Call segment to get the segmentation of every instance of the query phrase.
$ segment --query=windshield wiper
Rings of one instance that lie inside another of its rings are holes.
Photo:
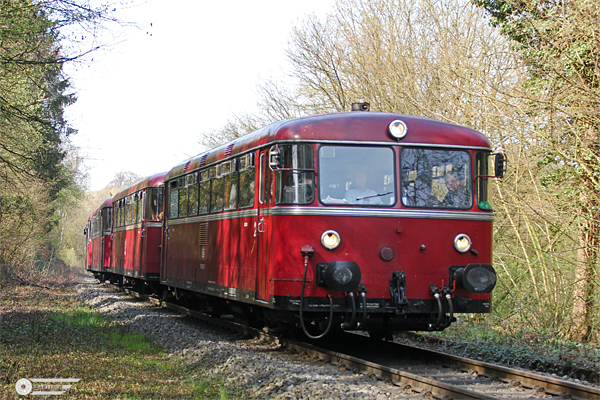
[[[386,192],[373,195],[365,196],[361,197],[357,197],[356,200],[361,200],[376,197],[384,196],[389,194],[393,194],[393,191],[389,191],[391,192]]]

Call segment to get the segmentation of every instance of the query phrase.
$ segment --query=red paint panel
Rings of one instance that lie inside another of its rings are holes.
[[[124,268],[124,261],[125,237],[126,231],[118,231],[113,234],[112,249],[112,268],[116,270],[120,270]]]
[[[304,245],[315,246],[315,256],[311,258],[307,276],[308,281],[305,296],[325,296],[329,291],[314,285],[314,277],[317,263],[328,263],[334,261],[355,261],[361,269],[362,279],[368,290],[367,298],[390,298],[389,281],[394,271],[403,271],[406,275],[406,294],[409,299],[430,299],[429,284],[448,285],[449,265],[465,266],[470,263],[491,263],[492,222],[424,219],[357,217],[353,218],[341,217],[280,216],[272,218],[271,260],[267,274],[264,279],[275,282],[272,294],[282,296],[299,296],[304,269],[303,261],[299,249]],[[460,254],[453,248],[453,238],[461,232],[469,235],[478,254]],[[321,233],[330,229],[337,231],[341,237],[341,245],[333,251],[325,249],[320,243]],[[396,256],[389,262],[381,260],[379,252],[382,246],[392,246]],[[421,245],[425,245],[425,250],[421,250]],[[344,293],[334,293],[340,296]]]
[[[142,240],[142,249],[141,272],[143,275],[148,274],[157,274],[160,272],[161,250],[162,228],[154,227],[145,228],[145,236]]]
[[[199,225],[196,223],[185,224],[170,226],[168,232],[168,238],[166,242],[165,277],[162,278],[174,278],[183,279],[191,282],[196,280],[196,276],[197,270],[200,270],[199,255],[198,233]]]
[[[106,269],[111,267],[111,239],[111,235],[104,235],[104,250],[103,261],[103,265]]]
[[[102,235],[91,240],[91,265],[94,270],[101,270],[103,258],[102,259],[103,252],[102,239]]]

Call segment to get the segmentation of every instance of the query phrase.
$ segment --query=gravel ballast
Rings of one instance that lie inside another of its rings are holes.
[[[90,278],[78,286],[77,292],[87,305],[120,324],[127,325],[164,349],[168,357],[188,365],[193,370],[192,377],[205,378],[215,377],[224,380],[227,390],[242,397],[262,399],[354,399],[377,400],[406,398],[414,396],[395,386],[374,377],[350,371],[345,368],[286,351],[271,343],[263,343],[257,339],[249,339],[214,329],[168,310],[158,308],[147,302],[137,301],[126,295],[110,291]]]

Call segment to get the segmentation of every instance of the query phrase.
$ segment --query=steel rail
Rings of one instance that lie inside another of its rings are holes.
[[[236,331],[248,336],[277,341],[280,345],[322,360],[328,360],[334,363],[369,374],[389,379],[398,386],[409,386],[416,391],[423,393],[430,392],[432,396],[437,398],[472,399],[492,400],[498,398],[458,386],[397,369],[339,352],[319,347],[309,343],[278,337],[265,331],[247,326],[234,321],[215,318],[201,312],[176,304],[161,300],[151,295],[141,294],[128,288],[106,285],[132,296],[152,302],[156,306],[165,307],[182,315],[189,316],[201,320],[228,330]],[[543,387],[547,393],[565,398],[565,394],[569,395],[574,399],[600,399],[600,389],[502,366],[465,358],[405,344],[387,342],[391,345],[397,346],[397,351],[403,355],[417,358],[432,359],[447,365],[456,366],[464,371],[473,371],[486,376],[494,376],[505,382],[517,381],[526,387],[533,388],[537,386]],[[350,334],[366,342],[374,340],[362,335],[356,334]]]

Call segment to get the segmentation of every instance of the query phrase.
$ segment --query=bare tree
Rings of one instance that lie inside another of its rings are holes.
[[[288,44],[289,78],[293,82],[268,80],[259,85],[261,118],[269,121],[325,112],[348,111],[352,102],[369,101],[372,110],[421,115],[471,127],[487,134],[494,147],[507,153],[510,161],[510,173],[504,180],[495,182],[495,245],[494,262],[500,277],[495,296],[495,305],[502,329],[514,331],[535,326],[565,337],[572,337],[571,316],[565,311],[577,306],[579,298],[589,298],[590,291],[580,294],[574,290],[573,282],[589,281],[590,272],[584,273],[582,259],[595,260],[582,254],[597,247],[593,241],[582,242],[582,221],[598,220],[592,208],[586,209],[578,187],[583,182],[565,173],[565,169],[588,168],[595,171],[600,164],[595,154],[588,151],[589,159],[572,157],[578,152],[577,141],[593,144],[588,132],[579,128],[569,135],[568,117],[559,125],[555,120],[570,97],[547,86],[533,90],[529,67],[523,61],[513,42],[491,24],[488,15],[467,0],[444,1],[430,0],[338,0],[332,13],[322,20],[312,15],[294,30]],[[595,105],[592,101],[586,110],[591,118]],[[590,174],[588,184],[593,184],[595,176]],[[561,102],[556,101],[558,92],[563,96]],[[583,102],[572,101],[582,108]],[[596,192],[586,191],[593,198]]]
[[[550,2],[537,0],[525,2],[508,0],[501,3],[487,0],[475,1],[489,11],[493,18],[492,22],[502,27],[504,33],[513,40],[518,51],[529,72],[528,89],[531,96],[527,111],[535,120],[536,133],[544,147],[544,162],[548,167],[545,175],[546,187],[553,186],[562,202],[562,208],[570,210],[577,232],[577,256],[572,313],[572,335],[577,340],[597,340],[600,323],[600,274],[598,266],[600,259],[600,224],[599,220],[600,200],[600,150],[598,143],[600,136],[600,49],[599,34],[600,8],[597,3],[583,0]]]
[[[143,177],[133,172],[129,171],[124,171],[126,172],[120,171],[122,172],[117,172],[114,176],[113,180],[108,185],[117,188],[130,185],[142,179]]]
[[[239,116],[235,115],[227,121],[227,123],[222,128],[202,133],[202,138],[199,143],[208,148],[212,148],[224,143],[235,139],[253,131],[268,123],[268,121],[263,118],[246,114]]]

